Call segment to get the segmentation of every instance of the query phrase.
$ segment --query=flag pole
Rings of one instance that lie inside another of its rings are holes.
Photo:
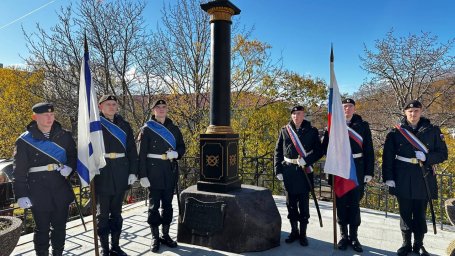
[[[97,230],[96,211],[96,205],[95,186],[94,181],[93,179],[90,183],[91,204],[92,213],[93,227],[94,242],[95,248],[95,255],[98,256],[99,256],[99,252],[98,237]]]
[[[333,244],[335,251],[337,248],[337,237],[336,220],[336,216],[337,212],[336,207],[336,201],[335,184],[335,178],[336,177],[332,176],[332,189],[333,207]]]
[[[336,220],[337,216],[336,211],[336,206],[335,179],[335,175],[332,175],[332,188],[333,208],[333,217],[332,215],[333,221],[333,246],[336,251],[337,248],[337,237]],[[331,47],[331,52],[330,57],[331,69],[333,68],[332,64],[334,63],[333,44],[332,42]],[[331,74],[330,79],[332,79],[332,75]],[[330,123],[329,125],[329,131],[330,129]],[[332,74],[332,69],[331,72]]]

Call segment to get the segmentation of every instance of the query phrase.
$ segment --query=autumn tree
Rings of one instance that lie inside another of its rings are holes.
[[[208,118],[210,86],[210,49],[210,30],[209,15],[201,10],[199,0],[179,0],[175,3],[164,6],[160,25],[154,33],[148,30],[143,18],[145,3],[141,1],[132,3],[126,0],[105,1],[85,0],[74,8],[71,4],[60,10],[58,23],[48,32],[38,25],[36,32],[29,33],[24,32],[31,55],[26,62],[34,69],[43,70],[45,75],[45,89],[35,92],[38,96],[54,102],[58,108],[65,109],[65,114],[75,128],[77,113],[77,95],[79,83],[83,35],[88,36],[93,83],[99,93],[112,93],[120,97],[121,112],[133,125],[136,129],[151,117],[150,104],[159,97],[165,97],[169,102],[171,118],[181,127],[188,145],[188,154],[198,154],[198,135],[204,132],[209,122]],[[250,111],[257,111],[277,101],[282,101],[291,105],[298,102],[317,112],[318,103],[325,92],[319,88],[320,81],[302,77],[292,72],[282,69],[282,59],[274,60],[271,56],[271,46],[264,42],[251,38],[251,29],[242,28],[234,17],[232,41],[232,61],[231,106],[233,113],[241,113],[246,108]],[[233,119],[238,117],[239,131],[247,129],[251,122],[239,115],[233,115]],[[254,100],[245,106],[245,97]]]
[[[251,94],[240,97],[246,102],[244,102],[245,106],[239,107],[233,112],[233,116],[232,125],[235,132],[239,133],[240,137],[239,146],[241,157],[268,157],[272,156],[278,133],[281,127],[289,121],[289,105],[285,102],[279,101],[261,107],[249,106],[249,100],[253,101],[257,100],[257,95]]]
[[[39,72],[30,72],[18,69],[0,68],[0,141],[2,142],[0,145],[0,158],[7,158],[12,157],[14,148],[15,141],[21,133],[25,132],[25,128],[31,120],[31,107],[36,103],[40,101],[40,98],[31,93],[31,90],[40,90],[42,87],[43,77],[43,73]]]
[[[58,22],[51,28],[49,32],[38,24],[34,32],[24,32],[30,55],[26,60],[28,65],[35,70],[43,70],[45,77],[45,90],[36,91],[35,94],[55,103],[57,108],[65,109],[65,116],[71,121],[72,127],[76,128],[78,99],[77,95],[80,79],[80,67],[83,55],[83,39],[85,34],[88,38],[93,84],[99,94],[110,93],[119,96],[121,111],[132,123],[134,127],[140,126],[145,119],[142,114],[148,110],[148,102],[144,101],[144,97],[136,97],[139,95],[146,96],[150,93],[155,92],[153,80],[150,75],[150,66],[147,60],[151,51],[147,46],[149,42],[149,34],[143,19],[145,2],[121,0],[110,1],[84,0],[75,8],[71,3],[66,7],[62,7],[58,15]]]
[[[200,133],[204,133],[208,125],[208,120],[210,85],[210,30],[209,15],[201,10],[198,0],[180,0],[174,5],[166,5],[163,10],[162,24],[154,36],[154,48],[156,52],[154,56],[156,75],[162,83],[174,106],[171,111],[172,116],[182,127],[188,141],[190,152],[198,153],[198,137]],[[232,121],[235,125],[239,133],[249,129],[254,120],[247,113],[256,112],[278,100],[295,103],[299,100],[301,104],[318,105],[315,99],[324,94],[324,90],[319,90],[318,81],[314,82],[311,78],[305,78],[283,69],[281,59],[274,60],[271,56],[271,45],[251,37],[251,29],[241,27],[234,16],[232,25],[231,82],[231,97]],[[318,88],[314,91],[310,84]],[[258,132],[266,131],[264,127]],[[268,145],[266,150],[270,153]],[[265,145],[270,142],[264,141]],[[290,90],[294,92],[291,96]]]
[[[326,109],[323,107],[327,96],[327,87],[324,81],[302,76],[294,72],[287,71],[283,71],[281,76],[274,83],[267,85],[259,86],[250,92],[234,93],[232,97],[238,99],[236,104],[233,108],[233,127],[239,132],[241,139],[240,146],[242,156],[269,156],[273,154],[274,148],[276,142],[279,129],[287,123],[290,119],[290,109],[296,105],[303,105],[306,109],[306,119],[313,122],[311,123],[319,128],[324,128],[326,124]],[[263,79],[261,83],[270,83],[269,79]]]
[[[361,57],[362,67],[372,78],[362,86],[361,91],[365,91],[371,96],[375,96],[377,101],[382,97],[393,98],[386,104],[382,104],[380,111],[384,111],[388,115],[398,117],[402,115],[402,108],[409,99],[420,99],[426,109],[432,109],[432,117],[437,124],[443,125],[454,120],[455,116],[454,111],[448,111],[440,106],[454,105],[454,98],[443,97],[455,93],[455,56],[450,55],[455,39],[451,39],[446,43],[438,41],[438,37],[426,32],[417,35],[411,34],[406,37],[395,37],[392,30],[386,34],[385,38],[377,40],[375,44],[375,51],[364,47],[364,56]]]
[[[198,134],[204,131],[208,124],[208,116],[210,85],[210,16],[201,9],[199,0],[179,0],[173,5],[169,4],[163,7],[161,24],[154,36],[154,48],[156,52],[154,56],[155,65],[155,74],[163,83],[165,92],[171,95],[172,100],[178,102],[178,108],[174,109],[174,114],[181,124],[193,134]],[[259,87],[265,76],[274,76],[281,71],[281,64],[273,61],[270,54],[271,46],[261,41],[249,38],[249,31],[237,28],[235,20],[233,25],[231,64],[231,90],[233,94],[231,105],[234,109],[239,99],[235,96],[245,92],[250,92]]]
[[[209,48],[210,44],[209,16],[199,8],[199,1],[191,0],[179,0],[174,4],[165,5],[162,10],[161,23],[153,37],[153,47],[155,51],[153,58],[155,64],[154,74],[162,84],[164,93],[169,94],[169,98],[171,105],[172,118],[182,126],[184,135],[189,142],[196,141],[199,134],[207,125],[208,107],[209,68],[210,54]],[[196,149],[189,145],[189,151],[195,153]]]
[[[365,48],[365,55],[361,58],[363,68],[371,75],[371,79],[366,82],[355,95],[358,100],[356,106],[357,111],[370,123],[376,152],[376,159],[380,165],[383,145],[387,131],[403,117],[403,107],[406,101],[413,99],[418,99],[423,103],[424,107],[423,115],[429,118],[433,123],[441,126],[443,131],[446,135],[446,141],[449,151],[449,160],[438,166],[436,170],[441,176],[438,180],[441,198],[453,197],[452,184],[450,176],[454,174],[454,161],[453,157],[454,143],[453,138],[447,136],[447,131],[444,127],[453,127],[455,123],[455,101],[453,96],[455,92],[455,57],[450,55],[450,51],[453,47],[454,39],[444,43],[439,42],[436,36],[423,32],[419,35],[410,35],[406,37],[396,38],[391,31],[382,39],[376,41],[375,51]],[[443,203],[435,204],[436,212]]]
[[[454,197],[453,184],[453,176],[455,176],[455,138],[454,134],[449,134],[448,129],[443,129],[442,131],[445,136],[445,141],[447,145],[448,149],[448,160],[441,164],[436,167],[437,172],[443,174],[438,181],[441,189],[441,193],[440,198],[450,198]]]

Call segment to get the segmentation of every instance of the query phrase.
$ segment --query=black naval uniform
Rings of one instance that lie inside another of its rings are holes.
[[[106,166],[100,170],[100,175],[95,175],[95,190],[97,197],[97,209],[98,233],[104,254],[109,255],[109,234],[111,234],[111,255],[127,255],[119,248],[119,240],[122,228],[123,219],[121,215],[123,201],[125,192],[128,188],[128,178],[130,174],[136,175],[138,171],[138,157],[137,150],[132,129],[129,123],[116,113],[113,120],[106,119],[124,131],[126,135],[126,147],[114,136],[109,132],[105,126],[102,126],[103,138],[104,139]],[[101,112],[100,116],[105,117]]]
[[[174,168],[178,168],[176,160],[160,159],[148,157],[148,154],[165,155],[167,151],[171,149],[168,143],[160,136],[145,126],[143,126],[141,135],[139,159],[140,163],[139,168],[139,178],[147,177],[150,183],[149,192],[149,203],[148,218],[147,222],[151,226],[153,239],[158,239],[159,235],[158,227],[162,224],[162,229],[163,237],[160,242],[163,242],[163,238],[170,239],[168,234],[173,215],[172,201],[176,184],[179,180]],[[171,119],[166,118],[163,125],[172,133],[176,141],[176,146],[175,151],[179,154],[177,159],[181,159],[185,153],[186,147],[180,129],[173,123]],[[160,204],[162,208],[162,213],[159,212]],[[152,120],[157,121],[153,115]]]
[[[274,166],[276,175],[282,174],[286,193],[288,216],[291,224],[292,230],[290,235],[286,242],[292,242],[300,236],[302,246],[307,245],[306,236],[306,229],[310,215],[309,212],[309,197],[310,187],[301,167],[297,164],[286,162],[285,157],[289,159],[297,159],[299,155],[290,137],[286,127],[282,127],[280,131],[278,140],[276,144],[275,151]],[[304,120],[299,129],[296,130],[293,120],[289,123],[294,131],[295,131],[305,150],[308,154],[304,159],[307,165],[305,166],[311,166],[321,158],[323,152],[317,129],[311,126],[310,122]],[[307,173],[312,187],[314,184],[313,173]],[[298,223],[300,221],[300,233],[299,235]]]
[[[74,199],[70,186],[67,180],[53,167],[51,171],[29,172],[30,168],[55,164],[64,164],[75,170],[77,157],[76,146],[74,139],[72,137],[71,132],[64,130],[58,122],[54,120],[48,140],[38,128],[36,121],[32,121],[27,127],[27,131],[30,132],[33,138],[42,141],[49,140],[57,144],[66,151],[67,163],[59,163],[54,159],[43,153],[20,138],[16,142],[16,151],[14,157],[14,190],[16,198],[29,197],[32,204],[31,210],[36,224],[34,232],[34,242],[35,250],[37,255],[49,255],[49,232],[54,255],[62,255],[64,248],[69,205]]]
[[[422,176],[422,171],[417,161],[415,151],[419,150],[414,148],[405,138],[398,129],[394,128],[387,135],[384,147],[383,158],[382,173],[384,181],[393,180],[395,183],[395,188],[391,187],[388,192],[396,196],[399,204],[400,218],[400,226],[402,233],[404,243],[402,252],[410,251],[411,245],[411,233],[414,233],[414,251],[417,253],[422,246],[424,234],[427,232],[426,217],[426,211],[428,202],[424,180]],[[407,122],[405,117],[401,120],[401,127],[411,132],[428,148],[429,152],[426,156],[426,160],[424,164],[427,174],[426,179],[429,186],[432,199],[437,199],[437,183],[434,171],[432,165],[441,163],[448,159],[448,150],[439,127],[431,124],[429,119],[422,117],[414,130]],[[395,159],[398,156],[414,161],[416,163],[411,163]]]
[[[351,128],[363,138],[362,148],[354,139],[350,138],[350,144],[356,168],[356,174],[359,185],[341,197],[336,197],[337,221],[340,227],[340,232],[342,238],[338,244],[339,249],[345,250],[348,243],[353,243],[354,250],[361,252],[362,250],[360,243],[358,241],[357,231],[361,223],[360,208],[360,202],[364,193],[364,176],[374,176],[374,151],[370,127],[368,123],[362,119],[360,115],[354,114],[347,126]],[[329,141],[329,134],[326,130],[322,144],[326,154]],[[348,234],[348,224],[349,226],[349,237]]]

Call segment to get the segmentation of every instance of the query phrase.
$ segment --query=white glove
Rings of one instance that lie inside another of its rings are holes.
[[[304,159],[300,157],[298,159],[298,165],[302,167],[305,167],[306,163]]]
[[[66,177],[70,175],[72,171],[72,168],[68,166],[64,165],[60,167],[56,170],[59,171],[62,176]]]
[[[132,174],[130,174],[128,178],[128,185],[132,185],[133,183],[137,181],[137,179],[136,175]]]
[[[388,180],[385,182],[388,187],[395,187],[395,184],[394,180]]]
[[[178,157],[178,153],[176,151],[170,150],[168,151],[167,152],[167,158],[170,159],[176,159]]]
[[[426,160],[426,157],[424,152],[420,151],[415,151],[416,157],[417,159],[423,162],[427,161]]]
[[[283,181],[283,176],[280,172],[280,174],[277,174],[276,177],[278,180]]]
[[[367,183],[371,181],[372,180],[372,176],[369,175],[365,175],[364,178],[364,182]]]
[[[33,205],[32,204],[29,198],[27,197],[22,197],[18,199],[17,202],[20,208],[24,209],[29,208]]]
[[[147,177],[144,177],[140,179],[140,183],[142,187],[146,188],[150,187],[150,183]]]

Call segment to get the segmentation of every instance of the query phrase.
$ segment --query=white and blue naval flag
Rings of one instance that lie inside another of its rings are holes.
[[[95,90],[92,84],[89,62],[89,56],[87,42],[85,38],[84,43],[84,59],[81,66],[79,96],[78,127],[78,136],[77,149],[78,153],[77,170],[79,176],[83,187],[88,186],[96,174],[99,174],[99,169],[104,167],[106,163],[104,156],[105,151],[102,131]]]

